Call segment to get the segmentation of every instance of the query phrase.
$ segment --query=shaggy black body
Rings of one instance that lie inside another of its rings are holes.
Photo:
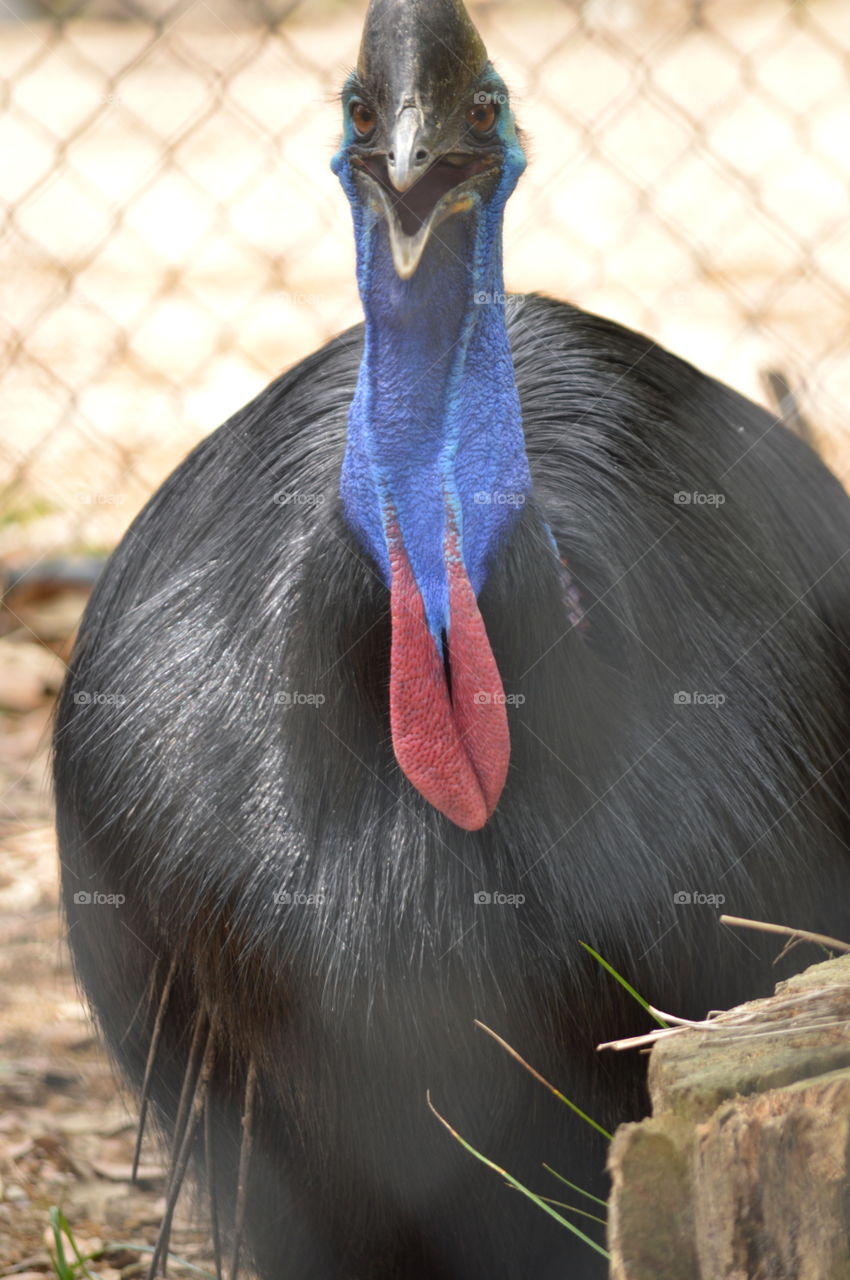
[[[254,1060],[258,1081],[245,1240],[263,1280],[574,1280],[604,1275],[604,1262],[459,1148],[426,1108],[426,1096],[480,1150],[545,1194],[560,1195],[542,1161],[592,1190],[603,1188],[604,1146],[472,1024],[479,1017],[607,1126],[644,1110],[644,1058],[594,1054],[597,1041],[647,1027],[639,1009],[579,948],[587,940],[659,1006],[693,1017],[769,990],[780,972],[769,963],[775,948],[723,930],[712,907],[673,904],[677,890],[725,895],[726,911],[847,936],[849,884],[850,501],[811,451],[765,412],[634,333],[565,305],[534,297],[511,307],[511,336],[536,496],[492,570],[480,604],[507,691],[526,699],[510,711],[512,766],[500,807],[484,830],[466,834],[438,815],[400,775],[389,744],[387,591],[342,522],[335,494],[362,334],[355,328],[286,374],[197,448],[148,504],[111,559],[86,612],[58,716],[56,782],[65,900],[75,963],[115,1059],[138,1087],[166,968],[178,958],[152,1089],[158,1121],[169,1130],[199,1008],[212,1011],[216,1051],[210,1098],[216,1197],[225,1226],[232,1212],[247,1061]],[[581,590],[584,623],[573,627],[564,581],[541,520],[547,520]],[[123,893],[121,907],[75,904],[75,893]],[[478,904],[476,893],[524,894],[522,906]],[[676,504],[680,493],[723,494],[724,505]],[[677,691],[725,697],[722,705],[676,703]]]

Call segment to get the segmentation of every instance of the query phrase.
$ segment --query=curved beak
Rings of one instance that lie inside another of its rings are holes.
[[[405,105],[399,113],[391,136],[387,159],[388,176],[395,190],[401,193],[408,191],[423,175],[428,168],[431,158],[430,148],[422,145],[425,122],[421,109],[413,105]]]
[[[454,214],[470,210],[477,200],[480,188],[498,173],[501,158],[496,154],[472,155],[467,152],[456,152],[436,156],[425,147],[417,148],[417,137],[421,142],[421,133],[415,134],[405,121],[402,133],[393,135],[393,140],[400,136],[408,146],[405,152],[396,149],[393,163],[388,155],[352,157],[352,161],[364,196],[386,223],[394,267],[399,277],[406,280],[414,276],[431,236],[438,226]],[[427,152],[427,158],[417,158],[420,149]]]

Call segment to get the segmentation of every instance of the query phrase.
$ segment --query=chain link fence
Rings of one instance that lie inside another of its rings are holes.
[[[359,317],[348,207],[328,167],[340,126],[334,95],[356,57],[364,0],[242,3],[220,0],[95,0],[83,4],[0,0],[0,66],[4,87],[0,134],[0,275],[4,406],[0,426],[0,560],[11,563],[111,547],[140,504],[189,448],[286,366]],[[516,291],[544,290],[637,327],[753,397],[765,400],[768,370],[783,374],[833,468],[850,481],[850,7],[845,0],[501,0],[469,4],[496,64],[514,89],[516,110],[528,133],[532,163],[509,206],[506,229],[507,282]]]

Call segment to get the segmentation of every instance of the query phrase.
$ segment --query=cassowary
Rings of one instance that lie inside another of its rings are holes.
[[[365,321],[296,366],[203,442],[153,497],[111,558],[86,610],[58,714],[55,773],[64,896],[75,966],[113,1056],[173,1145],[172,1196],[189,1166],[207,1185],[217,1254],[240,1254],[264,1280],[571,1280],[604,1275],[604,1260],[472,1158],[433,1117],[425,1096],[476,1149],[543,1194],[559,1195],[542,1162],[589,1190],[604,1189],[604,1142],[557,1103],[473,1023],[485,1022],[604,1127],[644,1112],[643,1059],[597,1054],[597,1042],[646,1028],[641,1010],[580,945],[587,942],[655,1004],[692,1017],[768,990],[777,976],[765,948],[718,925],[718,900],[732,913],[846,935],[849,920],[850,503],[818,458],[769,414],[634,332],[546,297],[503,299],[502,210],[526,163],[508,94],[459,0],[371,0],[357,67],[343,86],[344,137],[332,165],[351,204]]]

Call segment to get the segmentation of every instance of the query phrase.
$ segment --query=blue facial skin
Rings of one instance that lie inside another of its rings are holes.
[[[447,510],[452,514],[466,571],[476,596],[484,583],[489,560],[517,517],[531,485],[504,310],[501,235],[504,206],[526,164],[502,82],[488,64],[479,88],[502,97],[496,132],[502,155],[501,169],[490,196],[474,195],[470,210],[453,214],[435,229],[412,278],[400,280],[393,265],[386,222],[361,197],[347,154],[355,139],[347,108],[344,141],[331,163],[352,205],[357,255],[357,277],[366,321],[364,350],[355,395],[350,408],[347,447],[339,486],[346,518],[372,554],[388,586],[391,578],[386,527],[395,515],[435,640],[449,631],[449,612],[445,549]]]

